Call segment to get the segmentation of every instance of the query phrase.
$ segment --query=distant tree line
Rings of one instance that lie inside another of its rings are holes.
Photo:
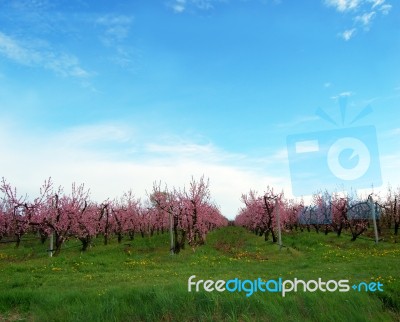
[[[251,190],[248,194],[243,194],[241,199],[244,205],[235,219],[235,225],[243,226],[257,234],[264,236],[266,241],[271,236],[273,242],[277,242],[277,232],[278,228],[277,213],[279,212],[279,224],[282,231],[302,230],[313,230],[327,234],[334,231],[339,237],[344,230],[351,233],[351,240],[354,241],[370,227],[373,213],[376,220],[378,232],[383,228],[393,229],[394,235],[398,235],[400,224],[400,210],[399,206],[400,188],[393,190],[390,186],[384,198],[372,194],[367,198],[363,199],[349,194],[321,192],[313,195],[310,205],[305,205],[303,201],[296,201],[292,199],[286,199],[283,192],[278,193],[271,187],[267,187],[266,193],[260,195]]]

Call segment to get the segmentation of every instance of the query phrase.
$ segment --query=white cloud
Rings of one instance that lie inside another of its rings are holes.
[[[390,10],[392,9],[392,5],[388,4],[386,4],[382,5],[379,9],[382,13],[382,14],[386,15],[389,14]]]
[[[331,97],[331,99],[336,100],[340,98],[353,96],[355,93],[351,91],[346,91],[342,92],[338,94]]]
[[[40,63],[42,59],[41,54],[32,49],[24,47],[17,42],[17,41],[1,32],[0,33],[0,53],[4,56],[18,63],[25,65],[34,65]]]
[[[348,41],[355,35],[356,29],[354,28],[351,29],[343,31],[345,32],[340,33],[340,36],[346,41]]]
[[[378,6],[380,6],[384,4],[385,0],[368,0],[371,4],[372,2],[372,8],[374,8]]]
[[[181,13],[185,11],[186,7],[186,0],[175,0],[175,1],[169,4],[169,5],[175,13]]]
[[[355,9],[358,8],[361,2],[360,0],[325,0],[325,3],[327,6],[334,7],[337,11],[342,12],[350,11]]]
[[[0,127],[0,149],[2,153],[0,160],[0,174],[18,188],[20,193],[27,193],[32,197],[36,195],[39,187],[45,178],[52,177],[56,186],[61,185],[68,189],[72,182],[83,183],[91,190],[93,199],[100,202],[107,198],[117,197],[131,188],[138,197],[146,198],[145,192],[151,190],[154,181],[161,181],[171,187],[183,188],[190,181],[191,175],[198,179],[201,175],[210,178],[210,189],[215,202],[220,205],[223,214],[232,218],[237,214],[237,210],[241,207],[240,196],[251,189],[263,191],[268,184],[290,192],[288,176],[282,176],[275,171],[268,173],[264,168],[254,168],[253,161],[221,150],[208,143],[203,145],[187,142],[183,144],[168,142],[164,144],[153,140],[147,142],[127,126],[122,124],[98,124],[75,127],[60,132],[39,134],[22,132],[17,124],[13,124],[8,120],[7,125]],[[281,159],[287,156],[281,151],[276,154]]]
[[[67,77],[86,78],[90,76],[89,72],[88,72],[80,66],[79,60],[75,56],[64,53],[58,53],[45,46],[37,46],[42,43],[40,41],[34,42],[26,42],[15,39],[1,32],[0,33],[0,54],[17,63],[22,65],[34,67],[41,67],[52,71],[59,75]]]
[[[160,181],[170,187],[182,188],[189,183],[191,176],[198,178],[203,175],[210,180],[211,195],[220,207],[224,215],[233,218],[241,206],[240,195],[252,189],[262,193],[268,184],[280,191],[284,189],[286,197],[291,197],[290,179],[287,163],[287,150],[283,148],[262,159],[254,160],[241,155],[237,156],[221,150],[209,143],[203,144],[191,143],[187,140],[176,143],[170,142],[161,143],[154,139],[148,142],[138,135],[137,131],[121,123],[92,124],[76,127],[53,133],[24,133],[18,123],[2,120],[0,130],[0,149],[2,153],[0,160],[0,177],[4,176],[10,182],[23,194],[27,193],[32,197],[36,196],[43,180],[51,176],[56,186],[61,185],[68,191],[72,182],[83,183],[90,189],[93,200],[100,202],[108,198],[120,197],[123,192],[132,189],[137,197],[146,198],[146,191],[150,192],[154,181]],[[381,156],[381,163],[383,180],[397,186],[400,182],[400,174],[396,174],[397,166],[400,162],[400,153]],[[393,129],[390,134],[399,136],[399,129]]]
[[[78,126],[70,128],[58,134],[61,141],[65,144],[71,145],[80,146],[84,144],[98,142],[127,142],[131,141],[134,135],[134,130],[124,125],[120,124],[109,124],[95,124]]]
[[[95,22],[96,24],[104,27],[105,29],[103,36],[101,38],[106,45],[111,46],[116,42],[120,42],[126,39],[129,35],[130,30],[133,22],[133,17],[125,15],[113,15],[109,14],[111,15],[106,15],[98,17]]]
[[[332,86],[333,85],[329,82],[325,82],[324,85],[325,88],[328,88]]]
[[[12,2],[12,6],[19,10],[29,11],[36,10],[42,10],[50,8],[53,4],[52,1],[44,0],[17,0]]]
[[[349,97],[353,95],[354,93],[351,91],[346,91],[345,92],[341,92],[341,93],[337,95],[340,97]]]
[[[168,2],[167,1],[167,6],[171,8],[175,13],[182,13],[187,11],[192,12],[198,10],[205,11],[209,10],[214,9],[214,4],[217,3],[223,3],[229,1],[227,0],[172,0]]]
[[[175,4],[171,6],[174,12],[179,13],[181,13],[185,11],[185,6],[180,4]]]
[[[354,18],[355,22],[360,22],[364,27],[368,27],[374,17],[375,17],[376,14],[373,10],[372,12],[361,14],[363,15],[359,15]]]
[[[95,24],[102,29],[101,35],[99,37],[102,44],[113,51],[112,57],[108,57],[108,59],[117,65],[124,68],[126,70],[134,71],[136,66],[134,66],[137,61],[135,58],[135,51],[129,41],[129,38],[134,20],[134,17],[129,15],[121,15],[109,14],[107,15],[100,16],[95,20]]]
[[[211,0],[191,0],[192,4],[196,7],[202,10],[208,10],[213,8],[212,2],[214,2]],[[215,0],[214,1],[215,3]]]
[[[82,68],[80,65],[78,58],[72,55],[66,54],[43,53],[43,62],[41,62],[44,67],[51,70],[55,72],[59,75],[65,76],[69,76],[79,78],[86,78],[90,77],[90,73]]]
[[[392,7],[390,4],[386,4],[384,0],[324,0],[324,4],[328,7],[332,7],[349,19],[352,19],[348,22],[352,24],[353,28],[348,28],[343,32],[339,34],[342,39],[348,41],[354,37],[358,26],[360,26],[365,30],[363,31],[368,31],[373,20],[377,14],[387,15],[390,11]]]
[[[183,13],[186,9],[186,4],[187,6],[186,0],[175,0],[167,4],[175,13]]]

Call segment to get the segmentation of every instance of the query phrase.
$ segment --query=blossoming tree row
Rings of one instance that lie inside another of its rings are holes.
[[[27,196],[18,195],[17,190],[13,187],[3,178],[0,184],[0,240],[4,237],[11,237],[15,239],[17,248],[24,235],[32,232],[38,234],[44,243],[51,234],[54,236],[54,251],[55,255],[59,254],[65,241],[71,238],[78,238],[82,244],[82,250],[86,250],[94,238],[101,236],[106,245],[114,235],[120,243],[123,238],[134,239],[135,234],[139,233],[142,237],[171,229],[175,236],[172,252],[178,253],[188,243],[192,248],[204,243],[207,233],[214,228],[227,225],[228,221],[220,212],[218,208],[210,199],[209,182],[202,177],[197,181],[192,179],[189,188],[181,190],[161,188],[161,184],[154,184],[153,190],[148,199],[143,202],[130,191],[124,193],[121,198],[98,203],[91,200],[89,190],[83,185],[72,184],[71,194],[65,193],[62,187],[54,189],[51,179],[45,181],[37,198],[29,200]]]
[[[245,227],[261,236],[265,236],[266,241],[271,234],[273,242],[277,241],[278,226],[282,231],[290,231],[294,229],[308,230],[315,229],[316,232],[324,231],[324,233],[335,232],[339,237],[344,229],[352,234],[351,240],[355,240],[368,229],[374,219],[377,224],[378,233],[382,228],[394,229],[394,234],[397,235],[400,227],[400,209],[399,205],[400,193],[400,187],[396,191],[389,187],[385,198],[371,195],[367,198],[363,199],[345,194],[322,192],[313,195],[310,205],[305,205],[303,200],[297,202],[291,199],[286,199],[283,193],[277,193],[270,186],[263,195],[258,195],[255,191],[251,191],[247,194],[242,195],[242,201],[244,205],[235,219],[235,224]],[[277,219],[279,213],[279,224]]]

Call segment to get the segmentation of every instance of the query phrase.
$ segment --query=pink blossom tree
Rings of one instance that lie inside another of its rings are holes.
[[[118,243],[121,243],[124,234],[128,234],[131,240],[133,240],[135,231],[139,231],[140,223],[141,217],[140,219],[141,207],[140,200],[136,198],[131,190],[123,194],[123,195],[119,201],[114,201],[111,208],[112,213],[113,225],[113,232],[117,235]]]
[[[47,200],[47,212],[43,220],[44,224],[50,227],[55,237],[55,250],[54,255],[58,255],[60,252],[63,244],[72,233],[71,229],[78,229],[77,226],[85,220],[84,214],[88,208],[89,198],[89,190],[86,190],[83,184],[78,186],[74,183],[72,186],[72,191],[70,195],[65,195],[62,188],[60,187],[53,197]]]
[[[8,226],[8,233],[14,235],[16,239],[16,246],[18,249],[23,235],[28,231],[29,227],[29,216],[32,212],[27,202],[27,196],[18,196],[16,188],[14,188],[2,178],[0,189],[3,194],[2,201],[3,215],[6,220],[7,218]]]
[[[348,201],[347,197],[340,196],[339,194],[335,193],[336,194],[332,194],[331,198],[332,208],[332,220],[331,225],[333,229],[337,234],[338,238],[340,236],[348,221],[347,218]]]
[[[4,237],[9,235],[10,233],[10,221],[9,217],[7,213],[7,209],[6,204],[5,206],[2,200],[0,202],[0,240]]]
[[[304,207],[304,202],[302,201],[299,203],[292,199],[288,199],[290,200],[287,200],[282,203],[283,207],[283,213],[284,215],[283,220],[284,228],[287,230],[292,231],[293,229],[297,230],[299,226],[299,217],[301,212]]]
[[[174,253],[179,253],[184,246],[186,235],[186,231],[182,223],[183,212],[184,206],[181,199],[181,195],[174,189],[170,192],[166,186],[162,191],[161,187],[161,183],[154,183],[152,193],[149,199],[153,206],[153,214],[152,218],[158,218],[163,224],[166,218],[168,221],[167,228],[172,224],[172,228],[174,237],[174,244],[171,250]]]
[[[209,230],[223,225],[227,225],[228,221],[222,216],[218,208],[211,202],[210,198],[209,181],[207,181],[202,176],[198,182],[193,177],[188,188],[181,191],[174,189],[170,191],[166,188],[162,190],[159,184],[154,184],[152,193],[150,196],[150,200],[159,215],[158,220],[164,228],[172,225],[172,229],[174,237],[174,243],[172,251],[178,254],[180,250],[184,248],[186,241],[194,251],[195,247],[204,243]]]
[[[368,229],[369,220],[371,219],[371,215],[372,211],[371,206],[375,208],[375,204],[371,204],[366,201],[355,200],[351,200],[349,204],[346,216],[348,226],[352,235],[351,241],[355,241],[357,238],[359,236]]]
[[[2,207],[1,211],[3,215],[4,227],[7,227],[7,232],[14,235],[16,238],[16,247],[19,247],[23,235],[31,229],[31,226],[37,224],[32,219],[35,215],[43,206],[49,196],[52,186],[51,179],[46,180],[40,190],[40,197],[36,198],[33,202],[29,202],[27,196],[18,196],[16,188],[13,188],[3,177],[0,186],[0,190],[3,194],[1,201]]]
[[[101,224],[100,226],[99,207],[95,204],[94,204],[87,200],[86,199],[84,205],[80,207],[77,207],[71,215],[71,225],[69,230],[69,234],[75,237],[81,241],[82,245],[82,251],[86,251],[91,244],[93,238],[100,232]]]
[[[273,188],[268,186],[266,191],[263,196],[257,196],[256,191],[250,191],[248,195],[242,195],[242,201],[245,205],[237,217],[235,221],[236,224],[245,226],[261,236],[264,235],[265,240],[268,240],[269,234],[271,234],[273,242],[277,242],[277,237],[276,232],[278,225],[276,218],[277,211],[279,211],[283,218],[284,219],[285,213],[285,206],[282,192],[278,194],[274,192]],[[283,220],[280,222],[281,228],[283,227],[284,220]]]
[[[358,198],[347,196],[340,196],[337,194],[333,194],[331,197],[331,205],[332,219],[331,226],[336,232],[339,237],[344,229],[349,229],[352,235],[351,241],[354,241],[364,232],[367,230],[369,222],[371,218],[371,209],[369,203],[366,201],[359,200]]]

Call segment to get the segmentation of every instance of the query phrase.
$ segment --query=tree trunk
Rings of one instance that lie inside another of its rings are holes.
[[[277,241],[277,237],[274,232],[272,228],[271,230],[272,238],[272,240],[275,244]]]
[[[63,245],[64,239],[64,238],[56,233],[55,234],[55,250],[53,254],[54,256],[58,256],[60,254],[62,243]]]
[[[42,244],[44,244],[46,241],[48,237],[49,236],[45,233],[40,233],[40,239]]]
[[[186,231],[182,231],[180,243],[180,247],[183,251],[185,249],[186,237]]]
[[[340,225],[337,230],[337,237],[340,237],[343,227],[344,226]]]
[[[85,251],[86,251],[90,244],[91,238],[89,237],[82,237],[84,238],[80,238],[80,240],[82,243],[82,249],[80,250]]]
[[[19,248],[22,237],[21,235],[17,234],[16,236],[17,238],[15,248]]]

